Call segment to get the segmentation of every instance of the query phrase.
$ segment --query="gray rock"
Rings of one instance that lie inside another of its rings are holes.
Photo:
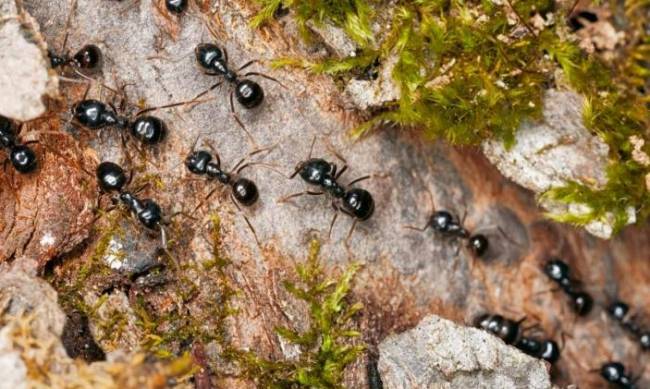
[[[516,143],[512,148],[506,149],[502,142],[494,140],[485,141],[482,145],[482,150],[489,160],[508,178],[540,195],[553,187],[563,186],[570,181],[578,182],[597,189],[604,187],[607,183],[606,170],[608,163],[609,146],[597,136],[592,134],[583,124],[582,117],[583,97],[573,92],[565,91],[549,90],[545,96],[543,121],[536,123],[524,123],[516,134]],[[553,214],[571,213],[579,214],[589,211],[580,204],[569,205],[547,202],[541,204]],[[611,237],[613,218],[591,223],[585,227],[590,233],[605,239]],[[628,222],[632,224],[635,220],[633,209]]]
[[[432,314],[422,320],[417,327],[401,334],[389,336],[379,346],[380,355],[379,370],[385,388],[495,388],[506,389],[511,388],[544,389],[552,387],[548,370],[544,362],[528,356],[484,331],[474,328],[461,326]]]
[[[48,68],[45,46],[38,27],[29,14],[17,11],[15,4],[12,0],[1,0],[0,5],[0,44],[0,61],[1,65],[0,71],[0,115],[21,121],[25,121],[36,118],[45,112],[43,97],[47,95],[55,96],[58,89],[58,81],[56,77],[51,77]]]

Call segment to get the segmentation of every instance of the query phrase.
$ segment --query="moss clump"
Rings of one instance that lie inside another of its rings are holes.
[[[613,164],[608,170],[609,184],[598,191],[578,182],[551,190],[545,197],[569,203],[578,202],[587,205],[591,211],[577,215],[562,215],[557,219],[578,224],[614,219],[616,228],[623,226],[628,219],[628,208],[634,209],[642,221],[649,216],[649,166],[632,159],[630,137],[635,136],[647,141],[644,150],[648,154],[649,111],[647,91],[650,86],[650,41],[647,15],[650,4],[647,0],[625,2],[626,44],[608,62],[596,55],[585,55],[565,28],[568,10],[551,0],[435,0],[425,1],[403,0],[386,4],[357,1],[327,3],[293,0],[255,0],[264,7],[254,20],[254,26],[266,22],[280,5],[292,9],[299,24],[331,14],[357,12],[359,20],[353,28],[348,23],[357,19],[326,17],[327,21],[345,30],[365,30],[368,24],[377,27],[373,37],[361,41],[348,32],[359,46],[355,56],[314,61],[298,58],[280,58],[275,65],[302,66],[316,73],[324,73],[346,78],[368,69],[378,62],[385,63],[396,60],[391,77],[400,90],[399,100],[387,103],[369,120],[353,130],[353,135],[361,135],[386,122],[421,129],[428,138],[444,138],[454,144],[476,144],[487,138],[501,139],[507,146],[512,144],[515,132],[524,120],[536,120],[541,114],[544,90],[551,85],[564,83],[585,96],[589,102],[585,115],[585,124],[609,144]],[[611,7],[615,8],[620,5],[612,0]]]
[[[319,242],[312,241],[308,258],[305,264],[298,264],[296,267],[299,283],[285,281],[284,286],[288,292],[296,298],[305,302],[309,308],[310,327],[303,333],[287,327],[276,327],[276,332],[289,343],[296,345],[300,348],[302,354],[295,360],[272,361],[263,359],[252,353],[237,353],[236,358],[247,376],[256,380],[261,387],[276,388],[341,388],[345,366],[358,358],[366,346],[360,344],[356,344],[351,340],[360,334],[351,327],[352,317],[363,308],[361,303],[351,303],[347,301],[354,275],[360,267],[356,264],[352,265],[336,280],[326,277],[319,260]]]

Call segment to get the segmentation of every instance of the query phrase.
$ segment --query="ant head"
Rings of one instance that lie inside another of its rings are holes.
[[[83,47],[76,53],[72,59],[73,63],[78,67],[84,69],[93,70],[97,70],[101,66],[102,60],[102,53],[99,47],[95,45],[90,44]]]
[[[212,160],[212,156],[209,152],[202,150],[192,152],[186,159],[185,162],[186,167],[191,173],[201,175],[206,173],[207,165]]]
[[[187,8],[188,4],[187,0],[166,0],[165,3],[167,10],[172,13],[177,14],[177,15],[183,13]]]
[[[12,164],[18,172],[23,173],[29,173],[35,170],[37,166],[37,159],[35,154],[29,147],[22,145],[15,145],[11,150],[10,155],[10,159]]]
[[[369,219],[374,212],[374,201],[370,193],[364,189],[354,188],[345,193],[343,200],[343,207],[349,212],[357,218],[362,221]]]
[[[223,52],[217,45],[208,43],[203,43],[198,45],[195,49],[195,53],[196,59],[200,66],[206,69],[210,70],[212,67],[215,61],[225,59]]]
[[[557,282],[561,282],[563,280],[568,278],[570,273],[570,269],[568,265],[563,261],[557,258],[553,258],[547,262],[544,266],[544,272],[548,277]]]
[[[484,235],[480,234],[477,234],[470,237],[468,241],[468,246],[469,248],[475,256],[480,257],[486,253],[488,249],[489,245],[488,239]]]
[[[130,130],[133,136],[142,142],[149,145],[157,144],[163,140],[167,132],[167,128],[164,122],[159,118],[152,116],[140,116],[130,124]]]
[[[570,291],[569,293],[572,301],[572,305],[575,312],[580,316],[584,316],[588,314],[591,310],[593,306],[593,299],[588,293],[581,291]]]
[[[629,306],[623,302],[621,301],[615,301],[607,307],[607,312],[615,319],[619,321],[623,320],[628,312],[629,310]]]
[[[102,162],[97,166],[96,172],[98,183],[101,189],[106,192],[117,191],[121,191],[125,184],[126,184],[127,178],[123,169],[117,164],[110,162]]]
[[[245,80],[238,81],[235,87],[235,96],[238,102],[243,106],[248,109],[254,108],[260,105],[263,100],[264,96],[264,92],[259,84],[251,80],[243,79]]]
[[[259,192],[257,187],[254,182],[248,179],[244,178],[238,178],[232,185],[232,192],[235,199],[241,204],[245,206],[251,206],[258,200],[259,196]]]
[[[625,377],[625,369],[624,365],[619,362],[607,362],[602,365],[600,371],[601,376],[606,380],[613,383],[615,382],[619,382],[624,375]]]

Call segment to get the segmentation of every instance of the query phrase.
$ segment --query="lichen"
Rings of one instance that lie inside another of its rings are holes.
[[[574,182],[547,192],[546,198],[568,203],[579,202],[588,206],[591,213],[559,215],[558,220],[579,224],[614,217],[617,230],[628,222],[628,207],[638,211],[638,220],[645,220],[649,215],[650,189],[645,186],[650,170],[631,159],[630,137],[635,136],[647,140],[650,119],[648,89],[650,77],[650,41],[647,17],[650,7],[648,0],[627,1],[625,11],[627,43],[610,59],[584,53],[566,26],[567,5],[547,0],[489,1],[438,0],[424,1],[403,0],[387,4],[358,1],[314,2],[309,1],[255,0],[263,7],[251,23],[258,27],[269,21],[279,6],[291,9],[299,25],[305,26],[309,20],[326,21],[345,30],[358,46],[357,54],[346,58],[332,57],[317,60],[301,58],[280,58],[275,61],[276,66],[301,66],[315,73],[324,73],[345,79],[362,74],[379,62],[385,64],[390,57],[398,58],[391,77],[401,92],[398,101],[388,102],[368,120],[352,130],[353,135],[360,136],[383,124],[397,124],[404,128],[421,129],[426,137],[434,139],[442,138],[454,144],[476,144],[488,138],[496,138],[511,146],[521,122],[539,119],[543,106],[542,93],[550,86],[572,88],[587,97],[584,123],[610,145],[612,163],[608,170],[609,181],[606,187],[598,189]],[[370,38],[360,40],[348,31],[367,31],[368,25],[377,27]],[[344,19],[331,16],[337,14],[347,15]],[[348,15],[356,11],[357,18]],[[613,0],[610,7],[618,7]]]

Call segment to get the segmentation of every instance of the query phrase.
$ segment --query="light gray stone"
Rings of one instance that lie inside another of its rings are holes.
[[[517,132],[515,145],[508,150],[501,141],[495,140],[485,141],[482,145],[482,150],[487,157],[504,175],[520,185],[540,195],[552,188],[566,185],[571,180],[599,190],[607,184],[606,169],[609,163],[608,159],[609,147],[603,140],[589,131],[583,124],[582,113],[584,98],[576,93],[568,91],[549,90],[545,95],[543,121],[533,123],[524,123]],[[582,204],[563,204],[547,201],[541,204],[552,214],[574,213],[579,214],[590,211]],[[584,228],[594,235],[606,239],[611,238],[613,217],[608,217],[603,220],[590,223]],[[628,222],[632,224],[635,220],[633,209]]]
[[[0,48],[0,64],[0,92],[0,115],[16,120],[25,121],[36,118],[45,112],[43,97],[47,95],[55,96],[58,89],[58,80],[49,73],[46,53],[44,43],[37,26],[29,14],[22,12],[18,12],[14,2],[10,0],[1,0],[0,5]]]
[[[499,339],[479,329],[462,326],[434,315],[431,315],[422,320],[417,327],[400,334],[389,336],[379,346],[380,355],[379,368],[384,387],[388,389],[445,388],[453,388],[548,389],[552,387],[548,370],[544,362],[533,358],[504,343]]]

